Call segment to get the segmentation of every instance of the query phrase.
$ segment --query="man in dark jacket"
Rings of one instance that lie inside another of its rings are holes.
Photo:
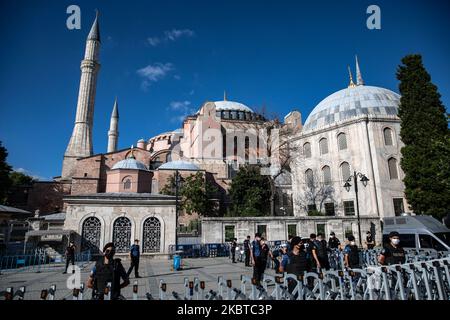
[[[322,269],[327,270],[330,268],[328,256],[327,244],[326,240],[323,239],[323,234],[319,233],[312,243],[312,249],[311,251],[314,259],[315,265],[317,269]]]
[[[251,256],[250,249],[250,236],[247,236],[246,240],[244,240],[243,246],[244,244],[245,261],[245,266],[248,267],[250,266],[250,260]]]
[[[70,262],[72,262],[72,266],[74,266],[75,262],[75,255],[76,247],[72,241],[71,241],[66,249],[65,253],[66,263],[65,270],[62,274],[66,274]],[[74,269],[73,272],[75,271]]]
[[[231,243],[231,253],[232,263],[236,263],[235,259],[237,244],[237,238],[233,238],[232,242]]]
[[[128,277],[129,277],[134,267],[135,277],[136,278],[140,278],[138,269],[139,269],[140,252],[139,241],[140,240],[136,239],[133,245],[131,246],[129,255],[131,262],[130,268],[129,269],[127,273]]]
[[[288,253],[287,257],[288,259],[285,272],[296,275],[297,276],[302,275],[307,272],[308,268],[308,264],[307,255],[304,247],[301,241],[301,238],[296,236],[292,238],[291,242],[291,246],[292,250]],[[288,284],[288,289],[291,294],[295,287],[296,283],[291,280]]]
[[[93,300],[104,300],[107,286],[109,282],[111,285],[110,291],[111,295],[111,300],[119,300],[124,298],[120,295],[120,290],[129,284],[129,279],[120,259],[114,259],[115,247],[113,243],[107,243],[103,249],[103,256],[96,263],[92,270],[87,283],[87,287],[93,289]],[[123,282],[121,284],[120,282],[122,278]]]

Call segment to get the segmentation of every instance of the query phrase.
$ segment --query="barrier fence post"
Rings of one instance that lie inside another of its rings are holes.
[[[135,280],[133,286],[133,300],[138,300],[138,282],[139,281]]]

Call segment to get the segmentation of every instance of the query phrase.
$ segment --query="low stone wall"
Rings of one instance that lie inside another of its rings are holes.
[[[202,243],[222,243],[226,241],[225,236],[225,227],[230,226],[234,226],[234,235],[241,243],[249,234],[253,240],[254,235],[258,230],[258,226],[266,226],[266,239],[271,241],[278,240],[287,240],[289,228],[294,229],[288,226],[291,225],[295,226],[297,236],[308,237],[312,233],[318,233],[319,230],[324,230],[327,241],[330,233],[334,231],[338,239],[343,243],[345,239],[345,234],[351,232],[358,242],[358,226],[356,217],[330,217],[326,216],[312,217],[307,217],[233,217],[211,218],[202,218]],[[382,239],[382,234],[380,221],[379,217],[369,217],[365,216],[360,218],[362,239],[364,244],[366,232],[370,230],[375,237],[377,244],[381,243]],[[259,228],[264,230],[264,227]]]

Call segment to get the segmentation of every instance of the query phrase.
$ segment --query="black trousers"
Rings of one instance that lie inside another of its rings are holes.
[[[128,277],[130,275],[134,267],[135,277],[139,276],[138,267],[139,269],[139,257],[132,257],[131,260],[131,264],[129,269],[127,273]]]
[[[255,264],[253,267],[253,278],[255,278],[258,282],[262,281],[264,272],[266,268],[267,262],[267,260],[262,259],[259,257],[258,256],[255,260]]]
[[[231,249],[232,262],[235,262],[235,255],[236,249]]]
[[[68,255],[70,256],[66,256],[66,262],[65,271],[66,273],[70,262],[72,262],[72,266],[76,265],[75,264],[75,256],[73,255]]]
[[[250,266],[250,251],[251,250],[247,249],[245,251],[245,266]]]

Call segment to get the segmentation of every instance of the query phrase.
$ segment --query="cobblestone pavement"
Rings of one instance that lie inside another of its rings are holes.
[[[142,278],[134,279],[134,271],[130,277],[130,285],[122,290],[122,295],[128,299],[132,299],[132,285],[136,279],[138,282],[138,299],[145,299],[146,292],[150,292],[155,298],[159,298],[159,283],[162,278],[167,283],[167,297],[172,298],[172,291],[178,292],[180,296],[184,294],[184,278],[187,277],[191,281],[196,277],[205,282],[205,293],[212,289],[217,291],[217,280],[220,275],[226,280],[230,279],[233,283],[233,287],[240,288],[240,277],[242,274],[252,277],[252,267],[245,267],[243,263],[231,263],[230,259],[226,257],[212,258],[183,259],[183,270],[177,271],[172,271],[172,260],[161,260],[141,258],[139,270]],[[45,269],[40,272],[23,270],[21,271],[3,271],[0,277],[0,291],[4,290],[8,287],[13,287],[15,292],[20,286],[26,286],[26,290],[25,299],[39,299],[41,290],[50,288],[51,285],[56,285],[56,290],[55,299],[72,299],[72,290],[68,289],[66,283],[69,275],[61,273],[65,270],[63,264]],[[81,281],[85,282],[94,263],[92,262],[80,265],[81,271]],[[90,299],[91,295],[91,290],[87,289],[84,295],[84,299]],[[130,262],[128,259],[122,259],[125,269],[128,269]],[[274,270],[266,270],[267,274],[274,275]]]

